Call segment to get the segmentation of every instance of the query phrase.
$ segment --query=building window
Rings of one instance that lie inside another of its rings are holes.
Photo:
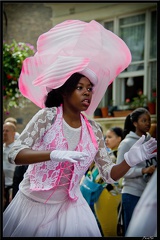
[[[143,70],[144,68],[144,48],[145,28],[145,14],[140,14],[142,15],[138,15],[120,19],[119,24],[119,35],[125,42],[129,48],[131,52],[132,56],[132,62],[128,68],[124,71],[134,71]]]
[[[157,15],[156,11],[153,11],[151,14],[151,24],[150,39],[150,59],[158,58],[157,57]]]
[[[117,78],[117,80],[112,83],[107,90],[105,95],[99,105],[101,107],[108,106],[112,103],[117,106],[124,104],[126,97],[131,99],[137,95],[137,91],[140,90],[150,98],[151,93],[153,89],[156,89],[157,77],[157,14],[156,10],[149,10],[144,13],[120,18],[116,17],[111,21],[104,22],[104,27],[109,30],[116,33],[120,38],[122,38],[129,48],[131,52],[132,56],[132,61],[128,68],[123,71]],[[133,85],[129,85],[127,80],[131,77],[133,81]]]
[[[157,13],[158,12],[155,11],[151,12],[151,22],[150,39],[150,44],[149,61],[149,76],[151,80],[150,83],[149,96],[150,100],[152,96],[152,92],[157,88],[156,84],[157,86]]]

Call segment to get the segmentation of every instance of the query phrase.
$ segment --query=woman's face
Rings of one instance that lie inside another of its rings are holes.
[[[105,138],[106,146],[112,150],[115,149],[117,149],[121,141],[121,137],[117,135],[116,134],[115,132],[111,130],[107,130],[106,135],[106,140]]]
[[[136,131],[135,131],[137,135],[142,136],[144,134],[146,134],[146,132],[149,132],[151,125],[151,119],[149,114],[147,113],[145,113],[141,115],[140,116],[138,120],[138,121],[133,123],[136,128]]]
[[[87,77],[82,77],[79,81],[77,85],[75,90],[69,95],[65,95],[64,98],[64,106],[66,106],[70,108],[75,111],[81,112],[82,111],[86,111],[88,108],[91,102],[93,90],[93,86]]]

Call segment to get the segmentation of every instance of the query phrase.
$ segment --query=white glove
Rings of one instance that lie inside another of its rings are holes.
[[[151,158],[157,155],[157,152],[152,152],[157,149],[157,143],[156,139],[151,137],[150,140],[149,140],[143,144],[145,137],[145,135],[141,135],[143,136],[131,147],[129,151],[124,154],[124,158],[127,163],[130,167],[132,167],[143,161]]]
[[[82,152],[74,151],[67,151],[57,150],[53,150],[50,154],[50,159],[55,161],[58,162],[63,162],[67,161],[75,163],[76,162],[80,161],[85,160],[86,157],[88,157],[88,154]]]

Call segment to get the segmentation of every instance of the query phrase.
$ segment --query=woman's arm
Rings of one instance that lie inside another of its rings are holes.
[[[62,150],[44,151],[36,151],[28,149],[24,149],[17,154],[15,161],[18,164],[24,163],[25,161],[25,164],[30,163],[30,164],[35,163],[51,160],[58,162],[62,162],[69,161],[73,163],[77,162],[78,161],[84,161],[84,158],[88,157],[88,154],[82,152],[76,151],[72,151],[66,150],[68,151]]]
[[[156,155],[156,151],[154,154],[153,152],[157,147],[157,141],[153,138],[143,144],[145,136],[144,135],[132,146],[128,152],[124,154],[124,159],[121,163],[117,164],[114,164],[110,158],[108,153],[107,152],[103,137],[102,132],[98,130],[98,125],[97,127],[96,125],[97,129],[93,128],[95,133],[99,148],[97,153],[95,159],[96,164],[99,169],[102,178],[108,183],[112,183],[118,180],[125,175],[130,168],[143,161]]]
[[[50,155],[51,151],[36,151],[26,148],[27,149],[22,149],[17,155],[15,159],[15,164],[18,165],[26,165],[36,163],[42,162],[50,160]]]
[[[118,180],[126,174],[126,173],[130,168],[130,167],[126,162],[124,159],[120,164],[117,164],[112,167],[110,175],[112,179],[116,181]]]

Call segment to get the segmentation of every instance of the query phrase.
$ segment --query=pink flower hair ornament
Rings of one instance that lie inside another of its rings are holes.
[[[129,49],[122,39],[110,31],[106,29],[100,24],[94,20],[90,21],[89,23],[77,20],[67,20],[57,25],[45,33],[39,36],[37,43],[37,51],[34,56],[26,58],[23,63],[19,81],[19,89],[23,96],[24,96],[41,108],[45,107],[44,103],[46,96],[51,89],[56,89],[63,85],[72,74],[76,72],[79,72],[86,76],[94,85],[94,94],[90,105],[86,112],[87,115],[92,115],[105,93],[108,87],[121,72],[126,68],[127,68],[131,61],[131,54]]]

